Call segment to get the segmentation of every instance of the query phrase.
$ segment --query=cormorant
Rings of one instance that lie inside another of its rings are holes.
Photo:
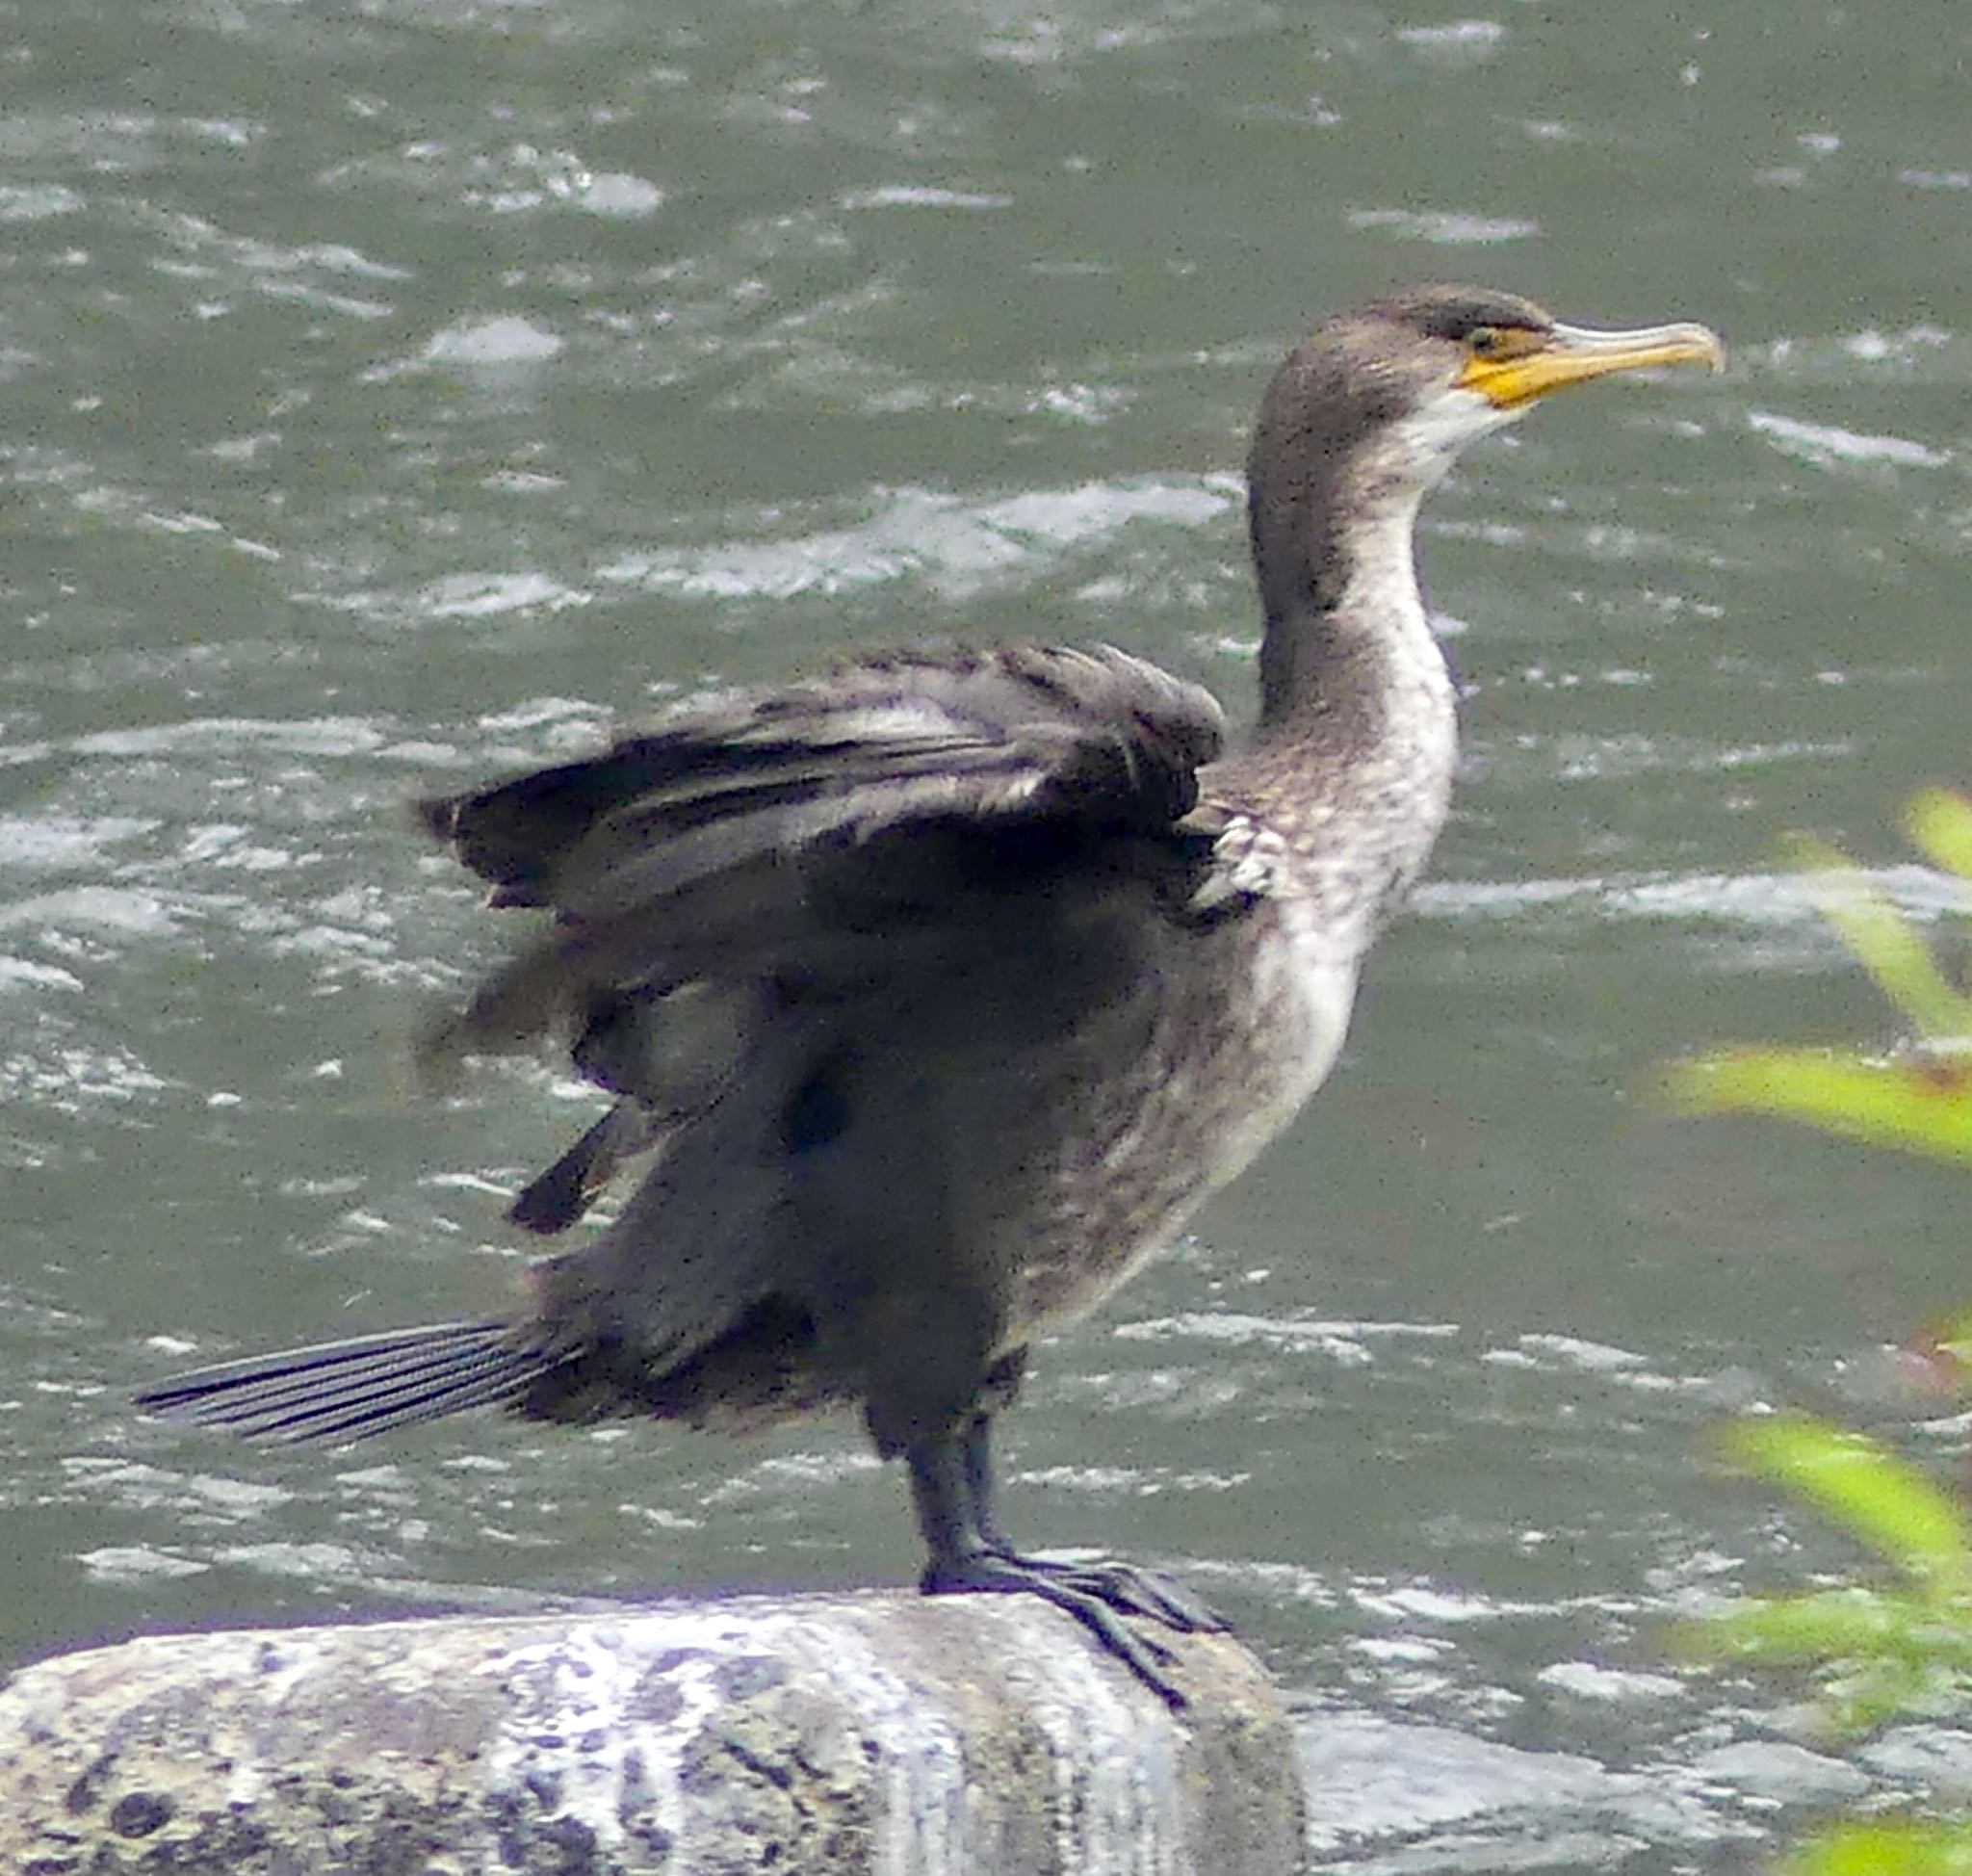
[[[861,656],[816,679],[679,717],[584,759],[421,806],[424,820],[505,906],[547,908],[553,923],[426,1041],[429,1065],[558,1036],[614,1107],[511,1207],[530,1231],[564,1230],[624,1161],[642,1161],[641,1181],[597,1237],[537,1264],[514,1312],[249,1358],[160,1383],[140,1404],[266,1439],[346,1441],[481,1404],[573,1422],[630,1413],[734,1429],[857,1406],[881,1455],[904,1460],[927,1553],[925,1591],[1030,1591],[1063,1607],[1174,1705],[1167,1650],[1122,1615],[1192,1630],[1219,1622],[1175,1584],[1121,1563],[1066,1564],[1022,1553],[997,1522],[988,1441],[1037,1335],[1090,1308],[1160,1248],[1296,1114],[1336,1057],[1363,953],[1422,865],[1445,813],[1455,758],[1455,694],[1415,583],[1413,532],[1419,502],[1462,448],[1560,387],[1640,367],[1724,362],[1720,340],[1698,325],[1591,332],[1501,292],[1437,286],[1396,293],[1330,321],[1289,354],[1265,393],[1250,456],[1250,533],[1264,617],[1258,728],[1230,755],[1212,696],[1119,649],[1038,645]]]

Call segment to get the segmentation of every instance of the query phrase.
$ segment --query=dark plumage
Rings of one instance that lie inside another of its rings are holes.
[[[573,1421],[626,1412],[731,1427],[858,1406],[881,1453],[905,1459],[929,1556],[926,1589],[1032,1590],[1063,1605],[1170,1700],[1165,1649],[1118,1615],[1197,1628],[1215,1620],[1174,1587],[1122,1564],[1070,1567],[1021,1554],[999,1528],[990,1495],[989,1422],[1014,1393],[1030,1338],[1099,1300],[1250,1160],[1322,1080],[1342,1039],[1361,956],[1423,861],[1443,815],[1454,759],[1453,694],[1415,589],[1410,540],[1417,502],[1462,445],[1560,384],[1641,365],[1720,359],[1717,340],[1698,326],[1589,335],[1501,294],[1432,287],[1334,320],[1285,360],[1263,403],[1250,464],[1252,537],[1265,619],[1260,726],[1241,753],[1222,756],[1222,716],[1207,693],[1119,650],[1040,647],[868,657],[813,681],[682,718],[584,760],[424,806],[426,824],[508,905],[546,908],[554,922],[427,1040],[429,1066],[557,1036],[616,1106],[513,1204],[518,1224],[561,1232],[629,1159],[647,1163],[619,1214],[589,1241],[534,1265],[530,1296],[509,1317],[388,1334],[212,1368],[153,1388],[143,1405],[268,1438],[347,1440],[483,1403]]]

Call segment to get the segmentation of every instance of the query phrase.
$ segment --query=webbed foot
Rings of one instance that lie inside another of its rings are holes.
[[[1114,1559],[1077,1562],[1021,1554],[1000,1542],[992,1546],[995,1555],[1046,1576],[1079,1593],[1091,1596],[1122,1614],[1151,1619],[1181,1633],[1229,1633],[1231,1623],[1180,1581],[1164,1574]]]
[[[1119,1659],[1176,1712],[1186,1708],[1187,1698],[1163,1670],[1175,1656],[1165,1646],[1129,1628],[1120,1615],[1149,1613],[1147,1606],[1133,1600],[1117,1602],[1093,1585],[1091,1574],[1033,1559],[982,1550],[967,1556],[936,1560],[925,1570],[920,1584],[926,1595],[964,1593],[1020,1593],[1036,1595],[1077,1619],[1108,1654]],[[1114,1591],[1114,1582],[1102,1585]]]
[[[1225,1619],[1173,1579],[1118,1560],[1066,1561],[1029,1555],[1017,1550],[998,1524],[989,1449],[990,1419],[983,1411],[944,1438],[924,1442],[907,1450],[919,1521],[931,1555],[921,1583],[925,1593],[1024,1593],[1038,1596],[1075,1618],[1103,1648],[1177,1711],[1185,1708],[1187,1699],[1165,1670],[1176,1657],[1174,1650],[1129,1627],[1125,1617],[1154,1622],[1177,1633],[1223,1633],[1229,1627]]]

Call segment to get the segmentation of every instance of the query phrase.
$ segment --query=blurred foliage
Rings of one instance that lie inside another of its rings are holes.
[[[1785,1876],[1972,1876],[1972,1826],[1949,1823],[1927,1825],[1847,1825],[1829,1830],[1790,1857],[1782,1866]]]
[[[1817,1671],[1819,1719],[1835,1733],[1853,1736],[1898,1715],[1962,1716],[1972,1705],[1972,1516],[1965,1504],[1877,1440],[1826,1422],[1786,1416],[1744,1420],[1723,1436],[1725,1456],[1786,1488],[1890,1564],[1898,1581],[1741,1600],[1688,1626],[1687,1650],[1713,1658]],[[1797,1120],[1831,1133],[1958,1163],[1972,1163],[1972,998],[1940,962],[1920,929],[1852,862],[1820,843],[1800,840],[1793,857],[1813,875],[1820,909],[1912,1031],[1909,1043],[1892,1055],[1808,1049],[1737,1049],[1690,1059],[1670,1070],[1669,1095],[1689,1113],[1754,1113]],[[1850,1823],[1823,1831],[1784,1862],[1785,1876],[1972,1876],[1972,1820]],[[1932,865],[1963,882],[1972,906],[1972,800],[1943,790],[1925,791],[1908,805],[1905,828]],[[1972,1375],[1972,1313],[1946,1327],[1923,1352],[1932,1374],[1963,1391]]]
[[[1893,1055],[1797,1048],[1735,1049],[1695,1057],[1671,1067],[1666,1089],[1672,1104],[1691,1113],[1756,1113],[1799,1120],[1836,1133],[1961,1163],[1972,1163],[1972,995],[1953,981],[1917,928],[1863,872],[1833,849],[1804,837],[1792,843],[1793,856],[1813,880],[1819,908],[1913,1031],[1913,1043]],[[1928,790],[1907,808],[1906,831],[1933,866],[1964,881],[1972,896],[1972,801],[1945,790]]]
[[[1728,1430],[1725,1442],[1727,1456],[1788,1488],[1897,1568],[1906,1580],[1895,1588],[1849,1587],[1738,1602],[1695,1623],[1685,1637],[1692,1650],[1718,1658],[1825,1669],[1818,1713],[1829,1730],[1853,1736],[1899,1714],[1943,1715],[1963,1710],[1972,1692],[1972,1526],[1963,1508],[1917,1469],[1867,1436],[1806,1419],[1774,1418],[1744,1420]]]
[[[1972,1825],[1838,1825],[1834,1831],[1825,1831],[1779,1865],[1785,1876],[1972,1876]]]

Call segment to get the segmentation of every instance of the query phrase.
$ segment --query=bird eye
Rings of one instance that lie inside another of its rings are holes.
[[[1468,350],[1473,355],[1480,357],[1498,356],[1505,348],[1505,335],[1498,326],[1475,326],[1467,336],[1466,342]]]

